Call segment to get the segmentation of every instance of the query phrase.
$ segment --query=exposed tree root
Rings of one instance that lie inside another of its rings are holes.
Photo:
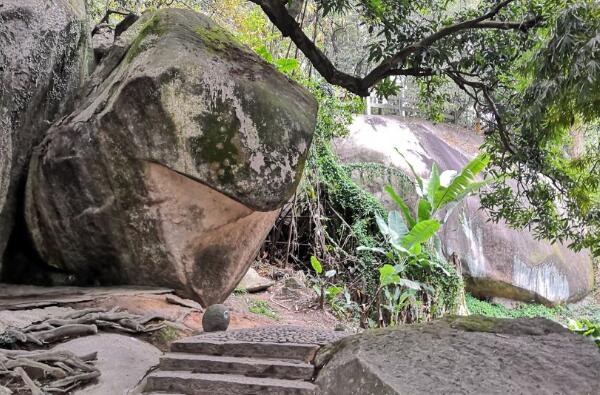
[[[14,328],[10,327],[0,334],[0,347],[18,343],[30,343],[40,346],[61,341],[66,339],[95,334],[101,329],[107,329],[130,333],[145,333],[159,330],[172,323],[165,321],[163,317],[152,315],[143,316],[124,312],[119,312],[115,309],[108,311],[96,309],[86,309],[88,310],[77,311],[61,319],[51,318],[33,324],[24,328]]]
[[[95,354],[79,357],[68,351],[30,351],[0,350],[0,377],[6,375],[8,379],[20,379],[24,387],[34,395],[45,395],[55,392],[64,393],[82,384],[86,384],[100,376],[100,371],[88,362],[95,358]],[[0,395],[11,394],[9,387],[0,386]],[[12,381],[8,386],[15,387],[19,383]]]
[[[120,311],[116,308],[109,311],[98,309],[89,309],[77,311],[60,319],[51,318],[36,322],[24,328],[8,327],[0,334],[0,395],[19,393],[24,390],[34,395],[43,395],[55,393],[66,393],[79,386],[91,382],[102,374],[89,362],[97,359],[97,353],[79,356],[65,350],[39,350],[35,351],[11,350],[1,348],[10,346],[14,348],[20,344],[42,347],[68,339],[95,334],[102,328],[127,333],[145,333],[176,325],[157,315],[138,315]]]

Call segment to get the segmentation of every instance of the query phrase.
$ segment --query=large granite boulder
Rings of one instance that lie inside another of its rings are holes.
[[[535,301],[550,305],[576,301],[587,295],[593,289],[593,265],[590,255],[586,252],[575,253],[562,244],[553,244],[535,239],[530,232],[511,229],[504,222],[496,223],[490,222],[487,213],[482,211],[477,197],[469,197],[461,207],[455,210],[440,232],[443,251],[448,259],[459,258],[468,290],[476,296],[485,297],[499,297],[522,301]],[[459,170],[475,155],[482,141],[481,137],[473,133],[446,125],[435,125],[421,120],[405,120],[389,116],[358,116],[350,127],[351,132],[348,137],[336,140],[335,147],[342,161],[348,163],[376,163],[383,166],[375,171],[369,166],[355,166],[351,173],[354,180],[380,197],[387,209],[397,209],[396,205],[381,192],[386,184],[391,184],[409,201],[416,201],[416,195],[410,181],[411,173],[404,159],[396,152],[396,148],[403,154],[421,176],[427,177],[433,163],[437,163],[442,170]]]
[[[81,85],[86,74],[91,56],[84,0],[3,0],[0,9],[0,272],[3,264],[5,250],[18,215],[18,202],[22,200],[27,167],[33,147],[40,142],[50,123],[68,111],[76,91]]]
[[[206,305],[222,302],[244,275],[277,216],[277,211],[293,194],[300,179],[316,120],[317,103],[306,91],[265,62],[204,16],[188,10],[162,9],[156,12],[149,12],[118,38],[114,46],[105,56],[84,90],[86,97],[71,115],[53,126],[33,156],[27,185],[26,220],[37,250],[46,262],[75,276],[78,283],[158,285],[172,287]]]
[[[496,319],[477,316],[449,318],[428,323],[368,331],[344,339],[321,349],[316,356],[316,365],[321,368],[316,381],[324,395],[361,394],[394,395],[414,394],[600,394],[600,353],[591,339],[570,332],[557,323],[544,319]]]

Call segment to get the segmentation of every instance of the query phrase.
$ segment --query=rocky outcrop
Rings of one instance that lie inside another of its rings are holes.
[[[382,395],[415,394],[587,394],[600,393],[600,355],[594,343],[588,338],[571,333],[559,324],[541,318],[508,320],[473,316],[444,319],[428,323],[368,331],[349,337],[321,349],[316,356],[316,365],[321,368],[316,381],[323,395],[354,394],[375,394]]]
[[[5,249],[16,221],[18,201],[22,199],[27,165],[34,146],[38,144],[51,123],[70,109],[71,100],[82,83],[87,71],[91,58],[84,0],[3,0],[0,9],[0,270],[2,266]]]
[[[473,294],[483,297],[499,297],[523,301],[535,301],[551,305],[579,300],[589,293],[593,286],[593,268],[591,258],[587,252],[575,253],[562,244],[535,240],[530,232],[511,229],[504,223],[491,223],[486,213],[480,210],[479,200],[475,197],[469,197],[461,208],[456,209],[442,229],[440,235],[444,252],[449,259],[454,256],[460,259],[468,290]],[[352,170],[352,176],[358,183],[379,196],[388,209],[397,209],[392,201],[382,194],[383,186],[391,183],[408,201],[416,201],[416,196],[408,178],[411,174],[404,159],[396,152],[396,148],[406,157],[421,176],[426,177],[434,162],[444,170],[460,170],[476,152],[481,142],[481,137],[469,132],[445,125],[435,125],[421,120],[403,120],[394,117],[376,116],[358,116],[350,127],[351,135],[335,142],[336,150],[344,163],[362,162],[379,164],[383,167],[374,172],[368,166],[356,167]]]
[[[171,287],[208,305],[223,301],[243,276],[273,223],[278,209],[291,197],[299,181],[314,128],[317,108],[314,99],[303,89],[236,42],[233,37],[202,15],[182,9],[165,9],[152,13],[147,13],[118,39],[105,56],[84,90],[87,96],[70,116],[53,126],[33,156],[27,186],[26,213],[28,227],[40,255],[51,265],[74,275],[79,283],[159,285]]]

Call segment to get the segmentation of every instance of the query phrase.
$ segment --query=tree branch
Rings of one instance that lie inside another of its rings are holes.
[[[405,69],[396,67],[411,55],[433,45],[437,41],[462,31],[474,29],[517,30],[525,31],[541,23],[541,17],[536,17],[523,22],[507,22],[490,20],[495,17],[514,0],[505,0],[499,3],[488,12],[476,18],[454,24],[443,28],[415,43],[406,46],[390,57],[384,60],[363,78],[357,77],[338,70],[328,58],[303,31],[301,27],[289,13],[286,7],[286,1],[278,0],[248,0],[260,6],[271,21],[280,31],[284,37],[289,37],[304,54],[319,73],[330,83],[346,89],[351,92],[364,97],[369,95],[369,90],[380,81],[388,76],[397,75],[425,76],[432,75],[430,71],[425,73],[423,69]]]
[[[304,54],[313,65],[318,72],[331,84],[340,86],[348,90],[361,96],[367,96],[369,92],[362,87],[361,79],[338,70],[322,51],[318,49],[312,40],[305,34],[300,26],[293,17],[289,14],[284,2],[277,0],[249,0],[258,5],[259,5],[272,22],[280,31],[284,37],[289,37]]]

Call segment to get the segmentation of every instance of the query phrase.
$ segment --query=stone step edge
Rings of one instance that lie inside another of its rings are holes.
[[[184,395],[186,394],[180,393],[166,392],[162,392],[158,391],[160,392],[143,392],[142,395]]]
[[[211,355],[282,359],[301,360],[305,362],[311,362],[321,345],[315,344],[291,343],[259,342],[235,341],[224,341],[206,340],[195,338],[189,338],[176,341],[171,344],[170,351],[176,353],[193,353]]]
[[[188,371],[197,373],[232,374],[238,374],[253,377],[268,377],[281,379],[302,380],[308,380],[312,379],[314,372],[314,367],[312,364],[303,362],[299,360],[289,360],[243,357],[221,356],[213,355],[182,353],[167,353],[160,358],[159,370],[164,371]],[[198,363],[205,363],[205,366],[198,366]]]
[[[300,360],[294,359],[266,358],[261,358],[228,356],[204,354],[200,354],[177,352],[170,352],[163,354],[160,358],[160,360],[165,359],[175,359],[199,361],[231,362],[245,364],[257,364],[266,365],[271,364],[283,366],[309,368],[307,367],[314,368],[313,364],[304,362]]]
[[[194,373],[183,371],[155,371],[147,376],[147,387],[150,387],[150,394],[152,391],[160,393],[160,390],[154,389],[157,381],[173,379],[180,379],[186,381],[209,381],[214,383],[233,384],[241,386],[257,386],[286,389],[305,390],[309,391],[317,389],[316,384],[301,380],[292,380],[268,378],[258,378],[240,375],[228,374],[216,374]]]

